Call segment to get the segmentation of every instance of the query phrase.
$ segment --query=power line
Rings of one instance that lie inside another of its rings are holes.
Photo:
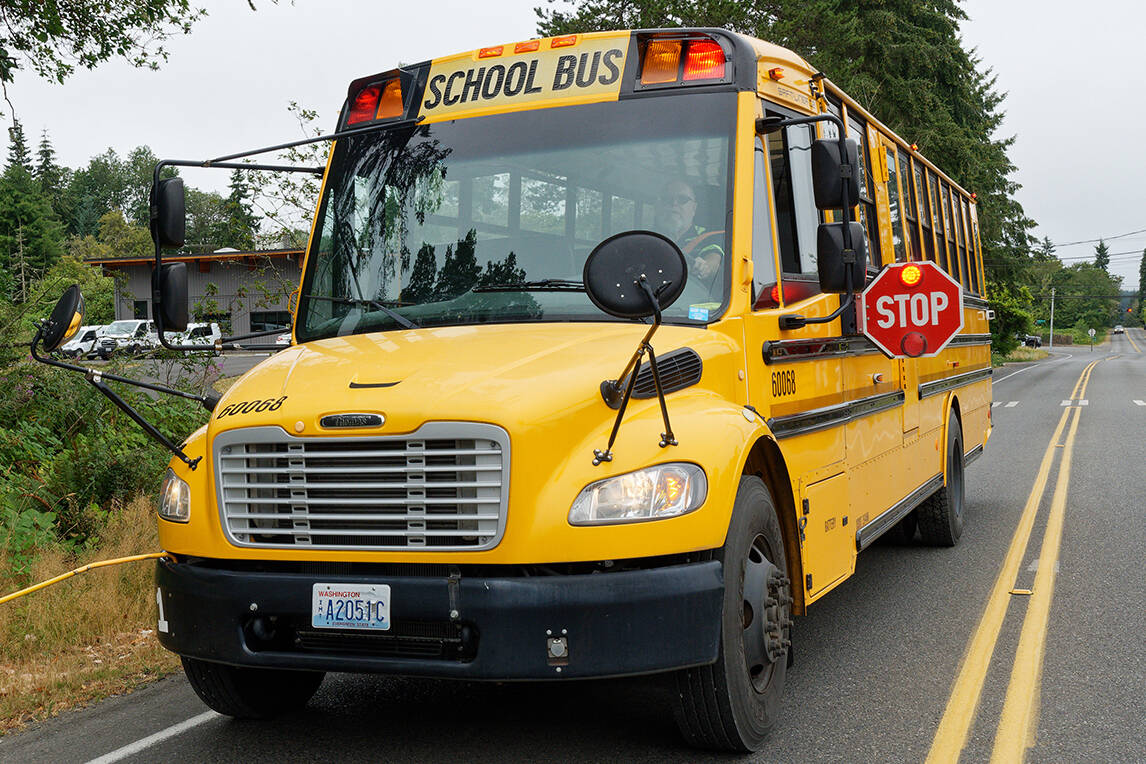
[[[1077,241],[1062,243],[1056,243],[1051,246],[1058,248],[1082,244],[1097,243],[1101,241],[1109,241],[1139,234],[1146,233],[1146,229],[1141,229],[1114,236],[1101,237],[1094,239]]]

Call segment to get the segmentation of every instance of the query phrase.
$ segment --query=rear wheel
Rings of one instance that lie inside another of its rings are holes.
[[[182,664],[189,683],[203,702],[218,713],[238,718],[259,719],[271,718],[304,707],[323,681],[324,672],[237,667],[182,656]]]
[[[721,639],[717,661],[712,665],[684,670],[676,675],[675,717],[683,735],[693,746],[724,751],[751,752],[759,749],[776,722],[786,674],[788,652],[790,648],[792,598],[780,525],[770,493],[760,478],[748,475],[741,479],[726,544],[718,555],[723,563],[724,587]]]
[[[954,546],[961,535],[964,523],[964,457],[963,440],[959,421],[953,410],[949,416],[947,431],[947,472],[944,486],[920,505],[916,510],[921,538],[924,543],[936,546]]]

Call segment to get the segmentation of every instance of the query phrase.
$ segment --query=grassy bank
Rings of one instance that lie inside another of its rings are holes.
[[[178,669],[178,659],[160,646],[155,636],[154,561],[147,560],[90,571],[0,606],[0,734],[34,721],[43,719],[69,708],[125,691]],[[107,524],[87,550],[78,554],[51,548],[35,551],[27,572],[18,575],[4,552],[0,552],[0,593],[6,594],[89,563],[114,558],[158,551],[152,498],[139,496],[109,513]]]

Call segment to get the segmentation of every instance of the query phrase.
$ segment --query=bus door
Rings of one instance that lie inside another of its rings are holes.
[[[838,335],[838,322],[781,332],[776,324],[783,305],[797,311],[815,301],[838,306],[837,298],[819,294],[815,255],[815,231],[820,219],[811,197],[808,127],[799,127],[754,138],[754,173],[752,238],[753,276],[753,309],[744,322],[749,400],[768,421],[792,475],[801,545],[806,601],[811,602],[848,576],[855,564],[854,523],[850,523],[843,423],[848,411],[842,384],[847,341]]]

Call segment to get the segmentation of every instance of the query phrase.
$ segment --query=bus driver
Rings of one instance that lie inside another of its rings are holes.
[[[697,199],[692,187],[688,182],[676,178],[667,183],[659,198],[656,213],[657,230],[673,240],[681,248],[690,269],[690,276],[701,280],[710,293],[719,285],[719,274],[723,257],[723,251],[719,243],[725,231],[719,230],[708,230],[693,222],[697,209]]]

